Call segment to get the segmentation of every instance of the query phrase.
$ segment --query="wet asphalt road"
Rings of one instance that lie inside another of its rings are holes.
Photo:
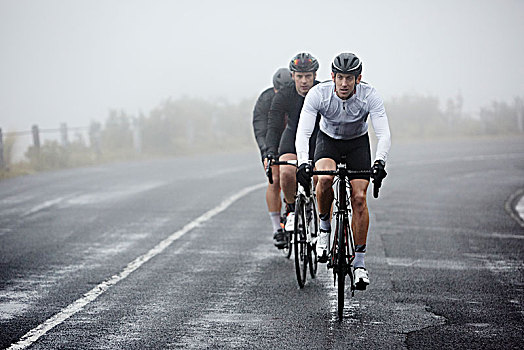
[[[291,262],[272,246],[269,220],[265,207],[263,186],[243,194],[238,191],[265,181],[256,153],[156,160],[45,173],[0,182],[0,349],[17,343],[32,349],[138,349],[151,348],[334,349],[521,349],[523,339],[524,271],[524,226],[510,215],[518,191],[524,188],[524,139],[511,138],[461,141],[394,143],[387,169],[389,173],[378,201],[369,197],[371,220],[366,262],[372,283],[368,290],[347,298],[344,321],[337,321],[336,294],[331,273],[320,265],[318,277],[299,290]],[[236,201],[222,202],[238,193]]]

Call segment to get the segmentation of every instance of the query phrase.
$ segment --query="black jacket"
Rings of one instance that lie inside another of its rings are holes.
[[[266,136],[268,128],[268,115],[271,105],[273,99],[275,95],[273,88],[272,87],[263,91],[257,100],[253,112],[253,129],[256,141],[258,145],[261,155],[262,159],[264,159],[266,155],[267,151],[266,144]],[[279,131],[282,133],[282,130]]]
[[[297,128],[301,110],[304,102],[305,97],[298,94],[294,84],[282,88],[274,97],[269,111],[266,137],[265,142],[267,152],[277,155],[281,136],[285,127],[291,130],[295,133]],[[314,85],[318,84],[320,82],[315,80]],[[286,115],[287,117],[287,126],[286,123]]]

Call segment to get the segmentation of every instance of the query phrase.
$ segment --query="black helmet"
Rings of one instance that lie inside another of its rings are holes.
[[[282,88],[287,84],[292,83],[292,79],[291,72],[286,68],[279,68],[276,72],[273,77],[273,87],[278,90]]]
[[[342,53],[334,58],[332,65],[332,73],[353,74],[356,78],[361,74],[362,70],[362,63],[358,57],[351,53]]]
[[[289,65],[289,69],[293,72],[316,72],[319,67],[319,63],[311,54],[307,53],[299,53],[292,59]]]

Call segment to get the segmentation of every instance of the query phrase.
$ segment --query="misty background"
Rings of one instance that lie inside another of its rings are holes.
[[[474,120],[482,118],[482,113],[506,111],[518,115],[524,93],[524,46],[522,42],[524,2],[519,0],[405,1],[161,1],[114,0],[104,1],[39,0],[0,0],[0,126],[4,132],[28,130],[35,124],[42,128],[58,128],[61,122],[71,127],[86,127],[94,123],[106,130],[109,119],[118,124],[132,124],[132,120],[172,119],[169,128],[185,128],[181,134],[193,134],[186,143],[195,142],[198,130],[207,124],[211,128],[243,126],[242,136],[250,125],[252,108],[259,93],[271,85],[272,77],[277,68],[287,66],[290,59],[298,52],[310,52],[320,61],[318,80],[330,79],[330,65],[334,56],[343,51],[355,52],[363,61],[363,80],[375,86],[384,99],[392,126],[408,125],[416,118],[423,120],[427,113],[437,113],[439,117],[467,116]],[[203,114],[198,123],[180,124],[191,115],[192,106]],[[471,127],[472,132],[486,131],[486,125]],[[511,121],[506,128],[516,129],[517,124]],[[414,115],[403,120],[408,108]],[[415,136],[422,131],[416,129],[407,133]],[[449,131],[455,127],[446,121]],[[425,106],[438,112],[425,111]],[[157,125],[151,128],[167,129]]]

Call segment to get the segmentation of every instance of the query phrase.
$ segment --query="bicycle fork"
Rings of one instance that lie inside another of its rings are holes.
[[[334,237],[332,246],[330,250],[331,255],[327,265],[328,269],[333,269],[334,281],[334,286],[336,286],[337,280],[337,275],[342,272],[341,276],[349,275],[352,295],[353,298],[355,289],[354,278],[352,271],[352,265],[355,257],[353,248],[353,239],[351,230],[349,228],[350,223],[347,215],[343,212],[337,212],[335,215],[344,217],[341,222],[340,218],[336,220],[336,225],[334,233]],[[344,254],[339,254],[338,250],[339,228],[342,223],[344,229],[343,234],[343,242],[342,246],[344,250]]]

